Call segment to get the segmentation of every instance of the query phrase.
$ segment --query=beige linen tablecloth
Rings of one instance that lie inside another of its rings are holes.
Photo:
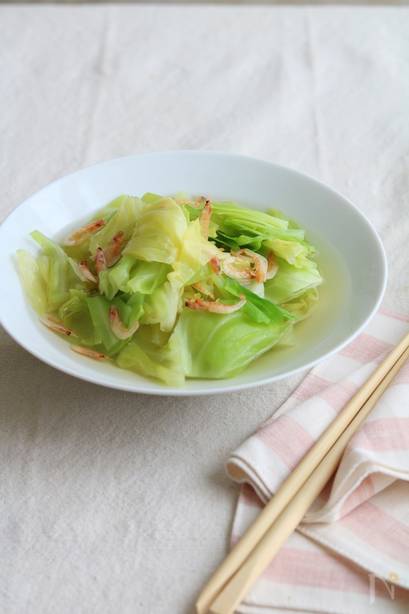
[[[0,7],[0,212],[2,218],[27,196],[56,177],[97,161],[137,152],[175,148],[205,148],[239,152],[261,157],[311,173],[352,198],[378,228],[385,242],[391,270],[386,307],[408,312],[409,152],[409,9],[279,8],[108,6],[27,7],[5,6]],[[288,395],[302,375],[257,390],[207,398],[155,398],[108,390],[65,376],[33,358],[0,331],[0,385],[0,610],[2,614],[188,614],[198,589],[225,553],[237,490],[223,474],[223,461]],[[6,300],[7,288],[1,288],[1,300]]]

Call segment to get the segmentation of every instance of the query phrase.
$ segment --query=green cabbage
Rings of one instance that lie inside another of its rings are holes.
[[[181,314],[171,338],[170,343],[178,348],[181,362],[186,377],[197,378],[212,378],[219,379],[231,377],[238,374],[253,360],[274,346],[291,324],[283,318],[277,321],[266,324],[257,323],[248,317],[243,309],[235,313],[224,315],[184,309]]]
[[[41,273],[38,261],[28,252],[24,250],[18,250],[16,254],[18,269],[22,285],[29,301],[34,310],[40,315],[44,315],[48,309],[46,282]]]
[[[69,293],[70,289],[83,287],[84,285],[79,279],[72,266],[70,259],[61,247],[38,231],[34,231],[30,234],[42,249],[41,257],[38,261],[39,268],[46,290],[47,311],[51,312],[59,308],[61,304],[69,298]]]
[[[141,200],[145,203],[149,204],[153,204],[163,199],[163,196],[153,193],[148,192],[143,195]]]
[[[315,254],[314,248],[305,241],[297,241],[285,240],[274,238],[275,239],[270,239],[264,242],[264,246],[272,250],[274,254],[287,262],[297,268],[304,268],[315,267],[315,261],[310,260],[310,256]]]
[[[124,254],[133,256],[137,259],[152,262],[159,262],[171,264],[175,261],[182,244],[183,237],[187,228],[187,220],[179,205],[169,198],[164,198],[145,206],[139,218],[131,239],[125,249]]]
[[[161,330],[166,331],[171,331],[175,324],[181,301],[181,290],[179,286],[171,283],[170,281],[166,281],[150,295],[146,296],[144,304],[144,314],[141,320],[143,324],[159,324]]]
[[[310,260],[305,268],[298,268],[290,264],[283,260],[278,259],[278,271],[274,278],[265,282],[265,297],[276,304],[281,304],[287,302],[303,293],[307,290],[318,287],[322,282],[322,278],[314,261]]]
[[[143,315],[144,311],[144,307],[145,295],[139,293],[135,293],[129,296],[122,294],[122,300],[126,300],[126,304],[129,309],[129,311],[123,319],[124,324],[129,327],[133,325],[136,321],[140,321]]]
[[[99,284],[100,290],[108,299],[112,299],[119,291],[126,293],[133,293],[138,292],[142,294],[150,294],[165,281],[168,274],[172,270],[169,265],[158,262],[147,262],[136,260],[132,255],[124,255],[114,266],[100,273],[99,278]]]
[[[308,290],[302,294],[288,302],[282,305],[299,321],[308,317],[313,309],[316,305],[319,299],[319,296],[317,288],[313,288]]]
[[[179,354],[175,352],[175,348],[169,343],[169,335],[165,334],[156,326],[142,326],[134,336],[132,341],[124,347],[116,359],[119,367],[132,370],[142,375],[155,378],[171,386],[181,386],[185,380],[185,376],[182,369]]]
[[[195,220],[188,223],[185,233],[183,235],[182,244],[179,250],[176,258],[172,266],[173,270],[168,277],[175,285],[181,287],[189,283],[203,270],[205,266],[212,257],[220,255],[218,249],[211,243],[202,236],[199,220]]]
[[[110,356],[114,355],[124,346],[126,342],[119,340],[112,331],[109,319],[109,314],[110,304],[108,300],[101,296],[96,295],[94,296],[87,297],[86,301],[89,311],[93,326],[97,335],[101,339],[101,343],[105,352]]]
[[[203,234],[201,217],[204,203],[189,201],[185,194],[172,198],[148,192],[141,199],[122,195],[97,212],[91,220],[104,219],[105,225],[95,233],[91,232],[75,245],[60,245],[36,231],[31,234],[41,249],[36,258],[21,249],[17,253],[17,264],[23,287],[30,303],[39,314],[51,316],[72,332],[68,341],[104,353],[117,365],[172,386],[181,386],[186,378],[227,378],[238,374],[251,362],[274,346],[295,343],[294,324],[309,316],[318,300],[318,286],[323,282],[315,259],[315,249],[305,238],[303,230],[276,211],[262,212],[242,208],[234,203],[213,203],[208,237]],[[233,271],[224,265],[226,257],[230,262],[240,248],[247,248],[269,258],[273,255],[278,267],[274,277],[266,281],[256,277],[257,262],[242,257],[240,270],[250,273],[242,283],[227,276]],[[117,261],[106,258],[107,268],[100,269],[95,260],[97,248],[110,251],[114,237],[121,232],[124,238]],[[244,298],[244,302],[236,312],[216,313],[205,309],[227,310],[224,306],[235,305]]]
[[[216,277],[214,281],[223,292],[239,298],[243,295],[246,299],[246,303],[242,308],[247,315],[255,321],[260,323],[281,322],[287,320],[292,320],[295,318],[288,311],[270,301],[258,295],[240,284],[236,281],[225,276],[220,277]]]
[[[82,290],[70,290],[70,298],[60,306],[58,314],[63,324],[74,332],[75,336],[71,341],[82,344],[86,346],[99,346],[102,342],[101,330],[95,326],[91,316],[87,300],[88,296],[86,292]]]
[[[278,256],[297,266],[306,266],[308,257],[315,253],[314,247],[305,240],[305,232],[293,223],[275,212],[266,213],[243,208],[233,203],[225,203],[213,203],[213,212],[212,219],[218,228],[215,237],[215,243],[232,251],[241,248],[248,248],[256,252],[265,253],[271,250]]]
[[[108,221],[104,227],[96,233],[92,235],[89,240],[89,252],[93,257],[98,247],[105,249],[110,245],[114,236],[119,232],[123,232],[125,241],[129,240],[134,230],[136,223],[139,219],[144,208],[144,204],[140,199],[129,196],[122,196],[108,206],[114,212],[108,217]]]
[[[101,209],[100,208],[90,220],[95,220],[104,219],[107,223],[111,218],[118,210],[124,203],[129,202],[129,198],[135,202],[137,202],[139,199],[134,198],[127,195],[120,195],[120,196],[111,201]],[[140,205],[140,203],[137,204]]]
[[[132,274],[125,288],[120,288],[127,292],[138,292],[142,294],[151,294],[160,286],[164,283],[171,269],[169,265],[159,262],[148,262],[138,261],[132,270]]]
[[[118,262],[111,268],[100,272],[99,277],[99,290],[109,299],[111,299],[121,290],[126,293],[127,286],[131,273],[131,271],[136,262],[135,258],[131,256],[122,256]]]

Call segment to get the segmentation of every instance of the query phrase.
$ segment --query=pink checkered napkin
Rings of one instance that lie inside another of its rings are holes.
[[[409,613],[409,362],[403,368],[348,446],[337,472],[305,517],[297,532],[292,535],[256,584],[238,611],[251,614],[274,612],[320,612],[342,614],[382,614]],[[233,541],[237,540],[258,514],[263,503],[268,500],[337,413],[363,383],[385,355],[409,331],[409,318],[381,310],[373,319],[364,333],[338,354],[312,370],[278,412],[232,454],[227,463],[228,474],[242,485],[233,526]]]

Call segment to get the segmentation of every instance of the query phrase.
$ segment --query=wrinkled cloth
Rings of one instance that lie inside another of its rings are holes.
[[[63,175],[103,159],[152,150],[198,148],[231,151],[259,157],[309,173],[344,193],[367,215],[383,237],[391,270],[385,303],[390,310],[409,313],[409,290],[407,278],[409,121],[409,10],[405,8],[318,7],[157,6],[105,5],[0,5],[0,220],[36,190]],[[188,614],[203,583],[226,554],[237,489],[224,474],[224,461],[289,395],[303,377],[302,373],[255,390],[205,398],[178,399],[140,396],[102,388],[72,378],[36,360],[0,330],[0,611],[4,614],[136,614]],[[369,601],[368,577],[364,597]],[[353,601],[350,612],[360,611]]]
[[[353,605],[361,612],[408,612],[409,605],[409,363],[406,362],[348,445],[333,477],[305,515],[296,535],[290,537],[249,594],[240,612],[276,611],[288,605],[291,596],[291,605],[324,613],[349,614]],[[234,542],[239,538],[245,526],[254,519],[254,510],[274,496],[280,485],[352,396],[356,393],[387,354],[409,332],[409,318],[381,310],[372,320],[363,333],[339,353],[313,369],[279,410],[231,455],[226,467],[229,475],[236,481],[245,485],[239,498],[233,530]],[[373,603],[368,598],[368,578],[373,578]]]

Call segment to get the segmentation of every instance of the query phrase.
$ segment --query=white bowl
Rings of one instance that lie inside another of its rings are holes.
[[[200,151],[176,151],[132,156],[108,161],[77,172],[52,183],[23,202],[5,221],[0,229],[0,277],[3,290],[0,308],[0,320],[7,331],[20,345],[44,362],[66,373],[91,382],[127,391],[162,395],[185,395],[221,393],[265,384],[310,367],[341,348],[356,336],[378,308],[386,286],[387,268],[385,254],[379,238],[368,220],[345,198],[319,182],[298,172],[263,161],[237,155]],[[226,380],[189,380],[183,389],[171,388],[108,364],[96,362],[73,353],[68,344],[43,327],[25,299],[16,270],[14,255],[18,248],[36,250],[28,235],[35,228],[52,237],[59,234],[62,229],[86,217],[121,193],[140,195],[148,191],[169,195],[181,191],[193,194],[206,194],[213,198],[234,200],[248,207],[263,209],[273,206],[298,221],[307,231],[307,235],[320,251],[320,265],[325,279],[318,307],[310,318],[296,327],[297,344],[291,348],[272,350],[257,360],[239,376]]]

